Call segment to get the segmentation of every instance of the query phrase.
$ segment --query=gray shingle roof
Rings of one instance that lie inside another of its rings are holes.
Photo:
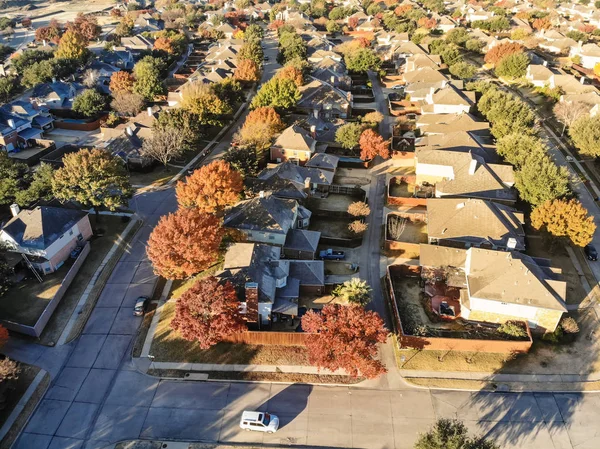
[[[74,225],[84,217],[87,213],[79,210],[67,209],[44,206],[39,206],[32,210],[22,210],[17,216],[13,218],[1,229],[22,247],[34,249],[46,249]]]
[[[278,198],[272,195],[268,194],[263,197],[258,197],[250,200],[244,201],[235,206],[225,218],[224,222],[225,226],[239,229],[250,230],[260,230],[274,233],[287,234],[288,231],[293,228],[295,215],[298,209],[298,204],[295,200]]]
[[[321,234],[321,232],[297,229],[288,231],[284,247],[293,250],[316,252],[318,246]]]

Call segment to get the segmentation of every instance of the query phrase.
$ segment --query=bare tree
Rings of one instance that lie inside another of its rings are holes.
[[[172,158],[180,156],[184,152],[183,145],[183,136],[180,130],[170,127],[161,130],[155,129],[151,138],[144,140],[142,145],[141,156],[151,158],[163,164],[166,168],[168,163]]]
[[[111,108],[121,115],[123,116],[132,117],[138,114],[143,108],[145,104],[144,99],[141,95],[135,93],[123,92],[119,92],[114,94],[114,98],[111,103]]]
[[[406,218],[395,215],[390,215],[388,221],[388,229],[389,237],[393,240],[398,241],[404,231],[406,226],[407,220]]]
[[[99,71],[93,69],[89,69],[84,72],[83,77],[83,83],[86,87],[90,88],[94,88],[100,76]]]
[[[579,101],[580,102],[557,102],[553,108],[553,112],[557,120],[564,124],[561,136],[564,135],[565,129],[569,127],[581,117],[588,114],[590,107],[587,103]]]

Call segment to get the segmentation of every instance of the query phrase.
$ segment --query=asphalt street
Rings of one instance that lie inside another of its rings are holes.
[[[412,389],[402,384],[380,383],[375,389],[361,385],[349,387],[161,380],[138,372],[131,359],[133,338],[140,321],[131,315],[132,299],[149,288],[153,278],[144,250],[145,243],[152,228],[161,216],[175,209],[176,204],[173,187],[138,194],[132,204],[146,221],[110,278],[82,335],[69,345],[55,348],[43,348],[17,341],[10,344],[7,351],[13,358],[37,362],[53,374],[52,384],[13,448],[18,449],[100,449],[126,439],[182,440],[187,441],[261,443],[272,445],[302,445],[316,447],[391,448],[411,449],[419,431],[426,431],[437,418],[461,418],[471,430],[496,438],[503,449],[596,449],[600,447],[600,394],[530,394],[444,391]],[[377,296],[373,306],[379,311],[384,305],[379,290],[378,241],[383,193],[380,175],[370,189],[370,202],[377,210],[371,219],[366,248],[361,257]],[[282,425],[277,434],[269,435],[241,431],[238,426],[241,410],[269,410],[280,416]]]

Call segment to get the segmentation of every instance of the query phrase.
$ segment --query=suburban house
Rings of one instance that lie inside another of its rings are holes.
[[[318,113],[320,117],[329,119],[334,118],[346,118],[350,117],[352,108],[352,94],[341,90],[326,82],[319,79],[313,78],[310,82],[300,87],[299,90],[301,97],[296,106],[296,111],[311,114]]]
[[[50,109],[69,109],[72,107],[72,103],[77,94],[84,90],[84,86],[77,83],[52,82],[39,84],[34,88],[30,98],[30,100],[35,106],[40,107],[44,106]]]
[[[229,247],[225,256],[223,271],[216,275],[222,279],[230,281],[236,288],[242,306],[242,310],[249,324],[255,323],[259,327],[281,319],[298,316],[298,301],[302,295],[321,295],[324,290],[324,265],[323,261],[305,260],[281,260],[281,248],[274,246],[252,243],[237,243]]]
[[[570,57],[579,56],[581,59],[581,66],[588,69],[593,69],[600,61],[600,46],[594,43],[590,43],[584,44],[580,41],[578,44],[572,47],[569,55]]]
[[[429,243],[460,248],[475,247],[498,250],[516,250],[521,251],[525,249],[524,215],[511,207],[498,203],[479,199],[449,198],[427,199],[427,231]]]
[[[435,149],[458,152],[469,153],[482,158],[487,162],[497,162],[498,158],[495,145],[493,145],[492,140],[488,134],[469,131],[457,131],[444,134],[428,134],[423,137],[416,140],[415,146],[424,149]]]
[[[300,166],[291,162],[284,162],[272,168],[267,168],[258,175],[259,179],[264,180],[277,179],[290,182],[296,184],[300,188],[305,190],[309,193],[313,191],[327,192],[331,184],[333,183],[334,173],[330,171],[304,166]]]
[[[506,252],[477,248],[462,249],[420,244],[420,264],[422,268],[422,276],[428,277],[432,275],[438,279],[443,278],[447,285],[460,289],[460,313],[463,318],[471,320],[498,323],[513,320],[522,320],[527,321],[531,329],[538,332],[554,332],[566,308],[566,282],[561,279],[561,270],[550,266],[550,260],[534,258],[519,252]]]
[[[309,228],[311,212],[293,199],[280,198],[268,192],[262,192],[258,197],[240,202],[229,211],[224,220],[224,227],[236,229],[244,233],[248,241],[284,246],[289,230]]]
[[[50,117],[39,115],[28,116],[26,110],[15,104],[8,104],[0,107],[0,151],[15,152],[27,147],[35,146],[35,139],[40,139],[44,131],[52,129],[53,119]]]
[[[449,84],[440,89],[430,88],[430,92],[425,96],[424,103],[421,107],[421,114],[452,114],[469,113],[476,103],[475,92],[465,91],[459,90],[451,84]]]
[[[541,88],[549,84],[551,78],[554,74],[546,65],[534,64],[530,64],[527,69],[526,76],[527,81],[536,87],[540,87]]]
[[[298,164],[303,165],[310,160],[316,149],[316,140],[312,138],[309,132],[297,125],[292,125],[283,131],[270,148],[270,157],[272,161],[281,162],[290,161]]]
[[[421,132],[429,135],[438,134],[442,135],[454,132],[462,131],[477,134],[489,135],[489,131],[490,127],[489,122],[479,121],[472,115],[468,113],[463,113],[459,114],[432,114],[420,115],[417,119],[416,123],[417,127]]]
[[[491,164],[486,163],[484,159],[469,152],[464,152],[433,149],[429,147],[415,148],[416,185],[435,185],[435,197],[440,198],[444,196],[478,198],[513,204],[517,197],[516,193],[512,188],[514,184],[514,178],[513,167],[509,165]]]
[[[32,210],[20,210],[16,204],[10,207],[14,217],[0,229],[0,242],[7,246],[9,251],[24,254],[35,268],[45,274],[52,273],[62,266],[69,257],[71,252],[75,247],[83,245],[92,235],[92,230],[87,212],[78,210],[44,206],[39,206]]]

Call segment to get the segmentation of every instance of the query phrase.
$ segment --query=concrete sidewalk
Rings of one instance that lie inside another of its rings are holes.
[[[313,366],[291,365],[253,365],[231,364],[213,364],[191,363],[165,362],[152,362],[148,369],[188,371],[211,371],[234,372],[259,372],[304,374],[327,375],[334,375],[345,376],[348,374],[343,370],[332,371],[325,369],[319,369]]]
[[[402,377],[409,378],[436,378],[456,380],[472,380],[502,382],[545,382],[549,383],[570,382],[592,382],[600,380],[600,372],[585,374],[515,374],[472,372],[431,371],[413,370],[399,370]]]

